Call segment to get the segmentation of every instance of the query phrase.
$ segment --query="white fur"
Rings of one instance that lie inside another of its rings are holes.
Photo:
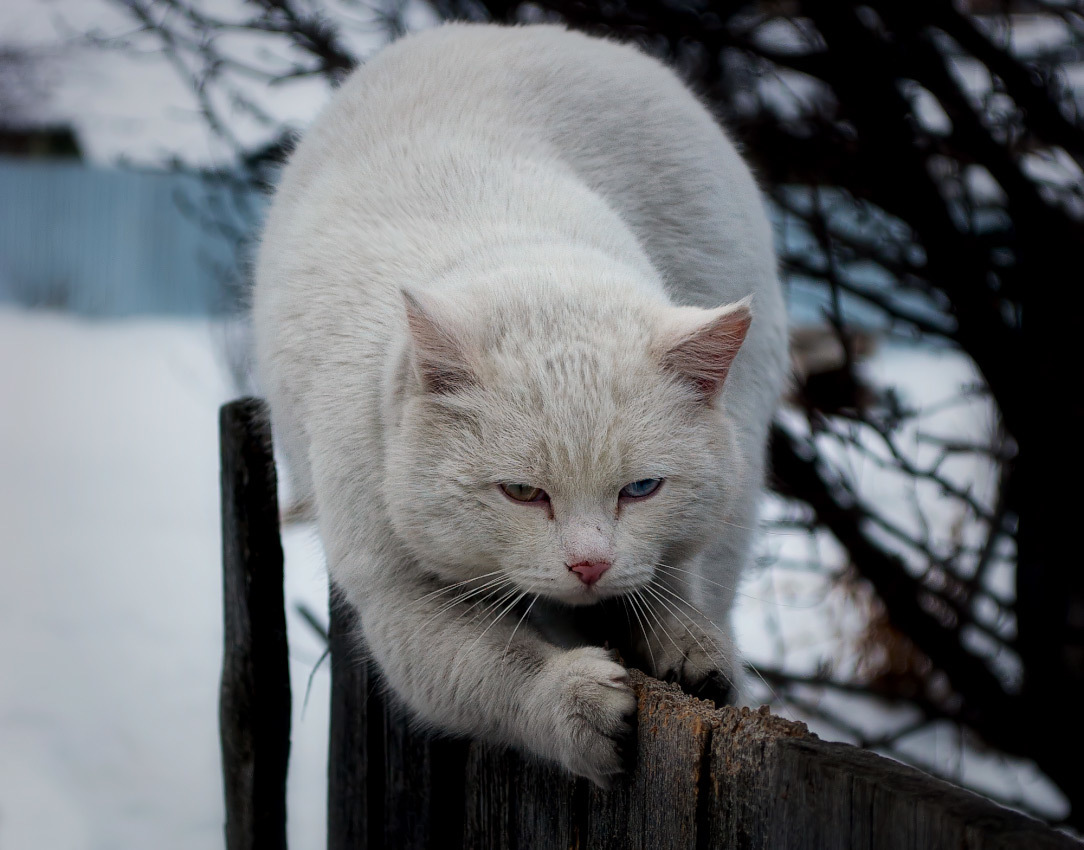
[[[748,555],[764,467],[766,433],[786,370],[785,320],[766,217],[753,179],[738,153],[707,112],[670,70],[632,48],[549,27],[451,25],[398,41],[350,77],[302,140],[283,175],[261,244],[254,301],[257,364],[278,440],[302,491],[313,496],[332,578],[360,613],[364,638],[392,688],[418,718],[434,726],[519,746],[600,782],[620,769],[617,745],[633,702],[619,666],[599,648],[568,646],[570,608],[639,590],[630,618],[650,672],[695,684],[714,669],[737,683],[740,668],[728,625],[734,589]],[[660,491],[644,501],[618,503],[617,491],[634,480],[664,477]],[[550,503],[516,504],[499,491],[500,482],[541,486]],[[613,567],[589,588],[567,567],[578,560],[612,560]],[[747,314],[744,298],[752,295],[752,324],[731,366]]]

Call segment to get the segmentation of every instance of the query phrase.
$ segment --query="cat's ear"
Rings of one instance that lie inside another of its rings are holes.
[[[449,317],[441,315],[440,305],[431,297],[413,293],[404,289],[402,293],[417,366],[424,390],[436,394],[451,394],[474,383],[474,377],[469,367],[465,346],[457,333],[454,321]]]
[[[679,307],[658,338],[656,345],[663,369],[684,379],[694,387],[699,397],[706,402],[713,400],[721,390],[734,360],[744,341],[752,319],[751,296],[738,302],[712,310]]]

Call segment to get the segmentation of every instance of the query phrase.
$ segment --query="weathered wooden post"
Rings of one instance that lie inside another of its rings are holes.
[[[330,601],[329,645],[331,666],[331,696],[328,771],[328,850],[353,850],[382,847],[383,787],[383,712],[381,695],[371,682],[371,672],[368,664],[358,651],[355,636],[357,628],[356,615],[333,589]]]
[[[356,616],[332,589],[330,638],[332,670],[328,806],[328,850],[439,850],[460,845],[463,828],[464,781],[467,741],[437,739],[411,727],[404,715],[388,704],[374,668],[366,659],[358,641]]]
[[[279,531],[277,484],[266,406],[258,399],[247,398],[223,406],[220,411],[222,532],[224,579],[224,654],[220,693],[220,726],[226,811],[226,847],[230,850],[286,850],[286,779],[290,740],[291,701],[283,583],[283,555]]]

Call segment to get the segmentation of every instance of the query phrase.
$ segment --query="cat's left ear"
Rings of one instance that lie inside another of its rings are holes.
[[[688,307],[677,308],[657,339],[655,347],[664,370],[674,374],[690,383],[700,398],[706,402],[712,401],[721,390],[736,356],[745,339],[752,320],[750,296],[735,303],[711,310]]]

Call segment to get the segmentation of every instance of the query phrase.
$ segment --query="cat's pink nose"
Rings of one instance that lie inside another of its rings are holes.
[[[589,586],[598,581],[601,577],[611,566],[610,561],[585,561],[575,564],[569,565],[570,571],[576,573],[581,581],[585,584]]]

